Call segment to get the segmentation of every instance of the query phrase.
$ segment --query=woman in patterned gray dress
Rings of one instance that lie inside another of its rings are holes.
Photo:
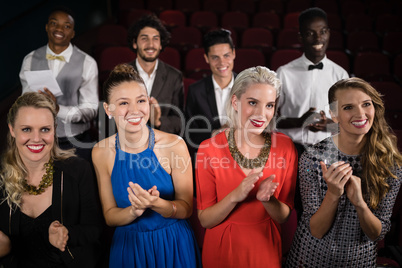
[[[384,106],[379,93],[367,82],[358,78],[349,78],[338,81],[329,89],[329,99],[331,115],[335,123],[339,124],[339,133],[312,146],[301,156],[299,167],[300,177],[300,186],[303,208],[303,213],[297,229],[289,255],[286,262],[286,267],[376,267],[376,242],[382,239],[390,229],[390,220],[392,209],[402,181],[402,156],[397,148],[396,138],[384,118]]]

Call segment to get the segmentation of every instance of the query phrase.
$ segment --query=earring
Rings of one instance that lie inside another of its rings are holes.
[[[108,115],[108,118],[111,119],[112,119],[112,115]]]

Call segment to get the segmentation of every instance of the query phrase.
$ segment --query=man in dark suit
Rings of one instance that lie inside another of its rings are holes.
[[[226,118],[225,103],[230,96],[230,92],[236,75],[233,70],[235,55],[235,49],[230,35],[230,31],[223,29],[219,29],[207,33],[203,39],[203,46],[205,51],[204,58],[209,65],[213,74],[189,86],[185,112],[187,122],[185,136],[189,148],[196,152],[200,143],[204,140],[210,138],[213,132],[223,127],[226,122]]]
[[[180,71],[158,59],[160,53],[167,45],[170,38],[170,34],[159,19],[154,15],[146,15],[133,24],[128,31],[128,37],[129,47],[138,54],[136,60],[130,63],[139,73],[145,83],[150,99],[151,110],[149,124],[153,127],[169,133],[179,134],[184,128],[184,118],[182,112],[184,100],[183,77]]]

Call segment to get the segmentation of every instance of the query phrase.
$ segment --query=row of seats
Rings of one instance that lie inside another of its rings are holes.
[[[195,46],[200,45],[200,41],[203,33],[213,28],[223,27],[232,31],[232,35],[236,45],[242,47],[245,41],[252,42],[250,39],[250,28],[260,32],[252,35],[253,39],[259,35],[265,36],[265,39],[260,39],[253,42],[279,48],[290,47],[300,47],[300,43],[298,37],[298,24],[296,21],[286,23],[282,29],[279,25],[270,24],[268,20],[264,20],[265,14],[258,13],[263,17],[255,17],[257,23],[250,24],[242,22],[241,17],[242,12],[235,12],[226,17],[228,19],[219,24],[214,20],[207,19],[203,22],[197,21],[189,25],[185,25],[162,19],[166,24],[171,26],[170,30],[172,34],[172,42],[177,44],[180,40],[180,36],[184,34],[191,34],[195,39],[190,42]],[[392,45],[394,41],[401,37],[400,33],[402,30],[402,19],[393,15],[387,15],[381,16],[390,22],[379,24],[375,31],[368,26],[360,25],[357,23],[351,23],[346,33],[336,27],[333,28],[331,22],[329,22],[332,34],[331,43],[332,48],[337,49],[348,49],[352,51],[360,47],[364,48],[367,47],[371,49],[379,49],[383,47],[387,51],[397,50],[397,45]],[[300,13],[292,13],[296,19]],[[363,40],[369,43],[369,45],[364,45],[365,42],[358,40]],[[353,21],[360,17],[353,17]],[[396,21],[392,24],[391,21]]]
[[[397,129],[402,129],[402,111],[399,102],[402,98],[402,88],[393,80],[393,76],[390,72],[389,62],[388,57],[381,53],[377,52],[359,53],[355,58],[354,65],[354,75],[373,82],[385,96],[386,105],[387,109],[390,113],[389,118],[390,124]],[[205,51],[201,48],[195,48],[188,51],[185,58],[184,68],[181,68],[180,61],[181,63],[180,54],[175,48],[167,47],[160,55],[160,59],[177,68],[183,71],[185,78],[185,82],[186,88],[192,83],[200,79],[206,75],[210,74],[209,66],[205,61],[203,55]],[[249,67],[260,65],[269,67],[275,71],[280,66],[302,55],[301,51],[292,49],[284,50],[278,50],[273,53],[270,64],[267,63],[262,52],[256,49],[237,49],[234,67],[234,72],[239,72]],[[127,46],[113,46],[103,50],[98,61],[100,83],[101,85],[115,65],[126,62],[131,62],[136,58],[136,54],[130,50]],[[350,69],[347,55],[341,51],[327,51],[327,56],[342,66],[347,70]],[[398,71],[398,79],[402,79],[402,54],[397,57],[395,62],[399,65],[393,68]]]
[[[243,11],[228,11],[221,14],[211,11],[196,11],[190,14],[188,19],[183,11],[179,10],[164,10],[159,14],[159,18],[166,23],[169,28],[180,26],[191,26],[196,27],[203,31],[206,29],[216,27],[220,25],[224,27],[232,25],[242,28],[257,27],[263,27],[273,30],[277,30],[287,28],[298,28],[298,16],[300,12],[293,12],[282,15],[272,12],[263,11],[250,15]],[[396,31],[401,30],[400,20],[400,16],[390,13],[382,13],[374,18],[368,14],[362,13],[351,14],[343,20],[338,14],[328,13],[328,19],[332,29],[339,30],[343,30],[346,32],[352,32],[358,30],[373,30],[381,34],[385,32]],[[127,28],[131,25],[131,23],[143,15],[153,13],[149,10],[143,9],[132,9],[122,13],[119,19],[119,23]]]
[[[274,12],[281,15],[293,12],[299,12],[311,6],[317,6],[331,13],[338,14],[345,18],[352,13],[366,13],[374,17],[379,14],[384,13],[394,13],[398,15],[402,15],[402,5],[400,1],[396,0],[373,0],[369,1],[349,0],[269,0],[179,0],[138,0],[134,1],[130,0],[120,0],[118,4],[118,10],[123,11],[131,9],[147,9],[157,14],[161,13],[162,11],[172,9],[181,10],[187,14],[197,11],[205,10],[206,11],[212,11],[218,13],[223,13],[229,11],[242,11],[248,14],[254,14],[260,11]]]
[[[221,27],[226,28],[231,30],[236,46],[243,46],[244,40],[249,39],[249,35],[243,36],[245,31],[251,28],[258,29],[265,38],[257,41],[257,43],[276,48],[300,47],[298,36],[298,12],[285,15],[283,26],[281,25],[279,17],[276,13],[262,12],[258,13],[253,16],[252,23],[249,23],[247,14],[243,12],[239,11],[228,12],[223,14],[220,21],[216,13],[209,11],[200,11],[192,13],[190,23],[186,23],[184,13],[179,10],[167,10],[160,13],[159,17],[167,26],[172,33],[172,43],[180,44],[183,40],[180,37],[184,34],[191,34],[192,38],[190,45],[199,46],[203,33],[213,28]],[[402,31],[402,18],[393,14],[387,14],[379,15],[374,25],[371,17],[365,14],[361,14],[351,15],[346,21],[345,26],[343,26],[339,16],[329,16],[329,24],[332,31],[331,46],[332,49],[347,49],[352,52],[357,49],[379,49],[383,47],[387,51],[394,51],[401,47],[392,41],[401,40],[400,32]],[[123,17],[120,21],[122,26],[126,28],[134,21],[145,14],[149,14],[150,10],[138,10],[134,9],[129,11],[127,17]],[[115,34],[125,31],[118,29]],[[268,31],[263,32],[264,29]]]
[[[366,51],[360,52],[352,57],[342,50],[327,50],[327,56],[340,65],[351,74],[357,76],[361,77],[369,81],[391,81],[402,82],[402,53],[392,58],[378,51]],[[263,65],[275,70],[280,66],[296,58],[302,54],[301,50],[297,49],[285,48],[269,52],[269,57],[267,57],[268,53],[264,53],[264,51],[270,51],[271,47],[267,46],[256,49],[254,46],[246,47],[236,49],[236,57],[234,71],[239,72],[247,67],[258,65]],[[209,68],[205,61],[203,56],[204,50],[199,47],[189,48],[184,55],[174,47],[168,47],[161,54],[161,59],[178,69],[183,71],[186,77],[197,79],[203,77],[202,71]],[[135,58],[135,54],[127,46],[118,45],[105,48],[95,57],[99,64],[100,72],[104,71],[111,70],[114,65],[123,61],[127,62]]]
[[[402,52],[402,42],[401,19],[395,15],[386,13],[378,16],[378,18],[386,17],[391,21],[381,25],[394,25],[394,28],[383,29],[380,35],[366,27],[361,27],[357,25],[353,32],[350,27],[348,31],[336,30],[336,22],[334,30],[330,20],[331,36],[329,47],[329,57],[333,59],[351,74],[361,75],[372,80],[391,80],[395,78],[398,83],[401,81],[399,71],[400,59],[396,56]],[[255,15],[254,19],[260,21],[259,27],[244,28],[239,24],[234,28],[240,20],[238,15],[226,26],[232,31],[232,37],[237,48],[257,49],[263,54],[266,65],[274,70],[278,67],[276,54],[300,54],[301,46],[298,36],[297,23],[298,13],[285,14],[286,27],[277,31],[270,26],[262,23],[270,20],[264,19],[264,14],[260,12]],[[190,50],[201,47],[202,33],[207,30],[216,26],[216,20],[210,19],[204,19],[210,25],[194,22],[194,26],[185,26],[184,21],[184,12],[180,10],[166,10],[159,13],[160,18],[169,26],[172,36],[170,47],[175,48],[179,53],[179,58],[170,56],[174,66],[187,73],[193,73],[192,69],[203,69],[202,63],[194,68],[188,68],[186,61],[187,55]],[[126,46],[127,29],[119,24],[108,24],[99,28],[95,47],[93,54],[98,61],[103,48],[109,46]],[[375,58],[380,58],[381,66],[368,66],[361,64],[360,58],[365,58],[369,56],[361,55],[356,59],[358,54],[366,54],[360,52],[372,52]],[[181,14],[181,21],[170,20],[162,14]],[[215,13],[207,11],[194,11],[190,17],[200,12],[212,13],[216,17]],[[298,52],[283,52],[290,49],[300,50]],[[141,12],[144,10],[131,9],[130,12]],[[229,14],[242,14],[246,16],[244,12],[233,12]],[[379,51],[389,57],[378,56]],[[259,55],[254,62],[261,62]],[[238,57],[236,63],[240,62],[239,66],[243,66]],[[360,15],[367,16],[364,14],[353,16],[359,19]],[[272,14],[278,17],[277,13],[267,13]],[[332,17],[339,19],[339,15]],[[325,0],[331,3],[335,1]],[[364,66],[363,70],[358,66]],[[147,14],[152,11],[146,10]],[[375,71],[368,68],[373,67]],[[194,78],[198,78],[197,73]],[[132,18],[131,22],[136,19]]]
[[[206,9],[202,4],[202,10],[194,9],[178,8],[178,0],[169,2],[173,4],[157,11],[152,7],[157,1],[119,1],[119,14],[131,15],[127,17],[117,17],[114,24],[106,24],[98,28],[93,54],[99,65],[101,85],[115,64],[132,61],[137,56],[127,46],[127,27],[142,15],[155,12],[170,30],[172,37],[169,46],[161,53],[160,59],[182,71],[185,77],[184,81],[186,88],[190,84],[210,73],[209,67],[204,60],[201,42],[203,33],[208,30],[217,26],[222,26],[223,21],[227,21],[225,26],[231,30],[236,47],[236,57],[234,69],[237,73],[248,67],[259,65],[263,65],[275,70],[280,66],[300,56],[302,52],[298,36],[298,19],[299,11],[308,7],[293,10],[287,7],[294,1],[277,1],[286,7],[285,11],[294,11],[293,13],[267,12],[263,10],[253,13],[243,9],[239,11],[234,8],[236,1],[229,1],[232,5],[227,5],[228,9],[220,11]],[[364,1],[337,1],[325,0],[327,4],[336,6],[336,8],[323,7],[324,1],[305,1],[322,7],[328,11],[331,39],[327,53],[328,57],[340,65],[353,76],[361,77],[369,81],[386,82],[381,87],[389,86],[395,90],[386,93],[389,97],[391,92],[400,90],[402,78],[402,20],[388,9],[381,8],[381,12],[375,17],[367,19],[369,6],[374,6],[378,2],[386,2],[385,6],[395,5],[396,1],[378,0]],[[338,7],[346,7],[350,3],[358,3],[355,7],[361,4],[366,8],[354,8],[356,15],[350,15],[347,19],[336,12],[341,12]],[[391,120],[394,127],[402,130],[399,112],[400,108],[391,103],[387,109],[392,110]],[[254,0],[252,5],[261,5],[268,1]],[[206,3],[206,1],[196,1],[192,0],[187,3],[199,2]],[[244,7],[250,0],[242,0]],[[170,1],[159,1],[160,5]],[[221,1],[215,1],[218,7]],[[368,27],[370,21],[372,28]],[[235,17],[228,20],[231,16]]]

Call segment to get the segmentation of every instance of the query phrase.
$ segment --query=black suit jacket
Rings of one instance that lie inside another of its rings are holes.
[[[184,95],[183,77],[181,72],[175,68],[159,60],[158,66],[153,86],[152,85],[151,96],[157,100],[161,108],[161,125],[159,129],[163,131],[175,134],[179,134],[184,127],[185,122],[183,113]],[[130,64],[137,70],[135,59]]]
[[[187,143],[191,148],[196,150],[201,142],[211,137],[213,131],[222,127],[220,123],[213,83],[212,78],[212,74],[190,85],[188,91],[187,95],[185,113],[187,122],[187,126],[185,136]],[[237,73],[233,73],[234,77],[236,77]],[[193,118],[197,115],[198,119]]]
[[[55,171],[53,178],[52,209],[51,207],[52,221],[57,220],[63,223],[68,230],[69,237],[67,245],[71,255],[66,248],[63,253],[48,243],[49,251],[59,255],[65,267],[95,267],[99,259],[101,251],[101,244],[100,240],[103,227],[102,222],[102,217],[95,179],[91,168],[88,162],[80,158],[72,157],[63,161],[58,161],[54,163]],[[5,263],[5,267],[17,267],[18,257],[11,258],[13,255],[20,256],[24,256],[23,252],[16,253],[13,251],[18,250],[18,241],[21,212],[19,208],[13,210],[10,214],[10,209],[6,201],[0,204],[0,230],[10,237],[12,245],[12,251]],[[62,194],[61,181],[63,173],[63,192]],[[47,229],[43,235],[48,238]],[[2,190],[0,196],[3,201]]]

